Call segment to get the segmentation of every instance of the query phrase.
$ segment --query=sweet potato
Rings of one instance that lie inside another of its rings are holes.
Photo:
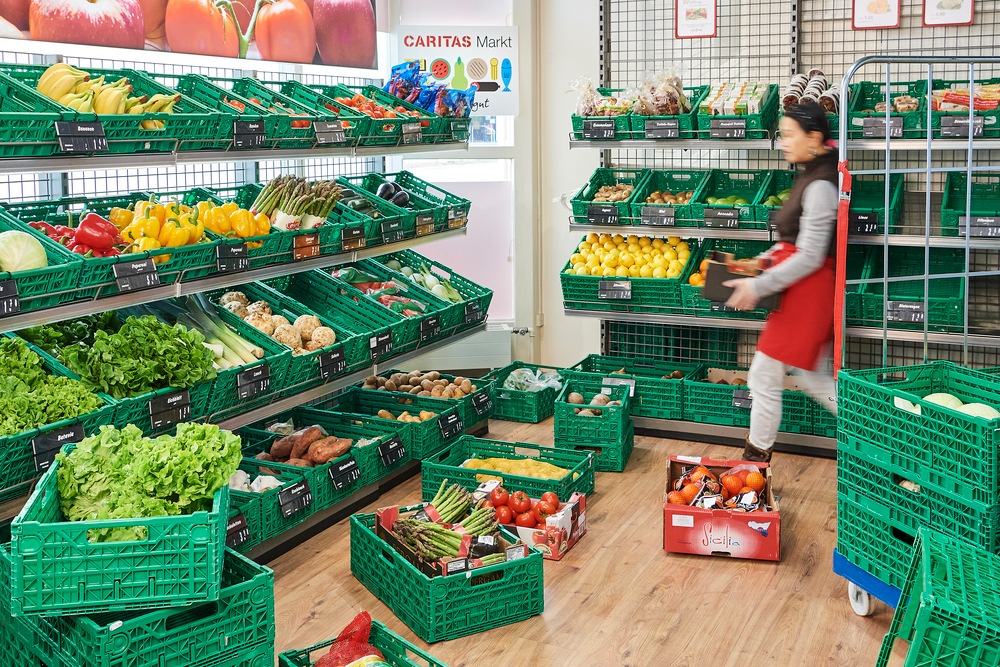
[[[293,447],[298,440],[298,436],[286,436],[273,442],[270,450],[270,454],[275,461],[287,460],[291,455]]]
[[[262,452],[257,454],[254,458],[258,460],[267,461],[274,461],[273,456],[267,452]]]
[[[329,462],[343,455],[348,452],[353,444],[353,440],[346,438],[326,438],[313,444],[309,452],[310,457],[319,465]]]
[[[310,462],[300,458],[290,458],[285,464],[298,467],[313,467],[313,464]]]
[[[298,438],[294,444],[289,458],[296,459],[300,459],[309,449],[312,444],[324,437],[321,429],[314,426],[306,429]]]

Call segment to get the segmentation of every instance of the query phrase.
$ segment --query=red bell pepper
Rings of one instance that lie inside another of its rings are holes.
[[[55,232],[55,228],[51,224],[41,221],[34,221],[27,224],[37,230],[41,231],[47,235],[45,236],[49,236]]]
[[[90,246],[83,243],[78,242],[74,241],[67,246],[69,250],[78,254],[85,255],[88,253],[92,254],[93,250]]]
[[[118,230],[112,226],[113,231],[108,229],[103,223],[112,224],[96,214],[90,213],[83,218],[76,230],[75,238],[78,242],[99,250],[106,250],[113,247]]]
[[[113,235],[117,235],[119,231],[117,227],[109,220],[93,212],[85,213],[80,222],[81,225],[85,223],[92,224],[108,232]]]

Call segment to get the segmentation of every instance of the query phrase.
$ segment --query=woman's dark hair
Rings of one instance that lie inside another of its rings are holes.
[[[790,106],[785,111],[785,115],[798,123],[805,133],[820,132],[824,143],[830,140],[832,135],[827,116],[827,112],[819,103],[808,101]]]

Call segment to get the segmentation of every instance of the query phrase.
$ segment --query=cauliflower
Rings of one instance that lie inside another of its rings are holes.
[[[231,291],[223,294],[219,301],[220,304],[224,306],[231,302],[236,302],[245,306],[249,304],[249,299],[244,293],[237,291]]]
[[[281,325],[290,325],[289,320],[283,316],[279,315],[272,315],[272,322],[275,329]]]
[[[293,349],[302,348],[302,340],[298,331],[292,325],[282,325],[274,329],[273,334],[273,338],[277,341]]]
[[[275,329],[270,316],[252,312],[243,320],[248,324],[256,329],[269,336],[273,334]]]
[[[321,326],[314,329],[309,343],[315,343],[317,344],[315,348],[309,348],[307,344],[307,349],[319,349],[327,347],[334,344],[336,341],[336,333],[329,327]]]
[[[315,315],[302,315],[297,318],[294,323],[294,326],[298,331],[304,341],[310,340],[315,329],[322,326],[319,320]]]
[[[244,304],[236,300],[231,300],[222,304],[222,306],[226,309],[242,319],[247,317],[248,313]]]
[[[270,317],[273,313],[270,304],[265,301],[257,301],[247,306],[247,312],[250,314],[261,314]]]

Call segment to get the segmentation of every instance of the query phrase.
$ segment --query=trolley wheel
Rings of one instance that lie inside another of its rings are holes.
[[[874,611],[871,597],[869,593],[852,582],[849,582],[848,589],[849,600],[853,610],[858,616],[866,617],[871,615]]]

